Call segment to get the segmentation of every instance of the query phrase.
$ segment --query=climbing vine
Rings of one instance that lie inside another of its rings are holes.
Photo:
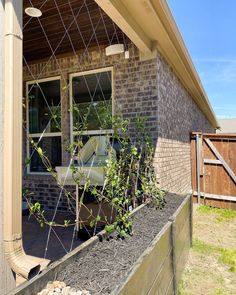
[[[74,181],[78,186],[80,191],[79,206],[79,210],[85,210],[88,216],[87,220],[79,220],[80,228],[87,227],[93,228],[93,234],[95,234],[98,224],[103,225],[108,233],[110,233],[116,230],[121,238],[132,234],[133,230],[133,224],[131,214],[132,210],[141,204],[148,203],[156,207],[163,207],[165,202],[164,199],[165,192],[159,188],[159,186],[153,164],[154,148],[152,141],[146,127],[146,118],[138,116],[132,124],[130,121],[119,116],[112,117],[108,115],[102,117],[107,119],[103,121],[101,128],[105,130],[107,126],[112,126],[113,131],[112,134],[105,134],[107,141],[107,155],[105,167],[102,162],[97,165],[104,166],[105,176],[103,187],[90,182],[89,176],[84,175],[79,171],[78,161],[74,160],[84,146],[84,132],[87,127],[87,116],[85,115],[80,122],[75,126],[76,132],[76,139],[71,143],[67,145],[66,149],[71,153],[72,159],[69,168],[72,174]],[[56,182],[67,199],[68,208],[75,216],[76,214],[74,193],[58,181],[57,175],[46,153],[32,138],[28,138],[31,145],[41,159],[46,169],[51,175]],[[78,220],[65,220],[63,224],[59,224],[53,221],[48,221],[45,217],[44,211],[40,203],[32,200],[36,199],[32,192],[26,194],[24,197],[27,201],[30,214],[34,216],[41,225],[47,224],[51,226],[74,226]],[[87,204],[84,200],[87,195],[98,205],[99,209],[95,212],[89,208]],[[109,208],[110,216],[102,216],[102,207],[105,203]],[[79,113],[79,109],[75,106],[71,111]],[[31,164],[28,158],[26,164]],[[102,109],[103,114],[106,109]]]

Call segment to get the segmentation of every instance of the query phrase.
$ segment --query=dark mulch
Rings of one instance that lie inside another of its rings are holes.
[[[110,294],[114,290],[116,286],[123,282],[125,278],[132,268],[132,267],[139,257],[145,250],[149,246],[152,241],[183,201],[183,196],[179,196],[174,194],[168,194],[166,197],[166,206],[161,210],[156,210],[155,208],[145,207],[136,213],[134,217],[134,233],[132,237],[129,237],[123,240],[114,237],[108,241],[107,240],[98,243],[93,246],[92,249],[83,256],[78,258],[71,264],[58,274],[58,279],[63,281],[68,285],[77,289],[87,289],[92,295],[103,294]]]

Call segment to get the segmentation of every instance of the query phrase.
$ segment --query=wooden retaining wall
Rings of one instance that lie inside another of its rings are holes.
[[[192,199],[189,194],[183,201],[181,205],[158,234],[143,254],[135,264],[131,272],[121,285],[116,288],[111,294],[116,295],[157,295],[161,294],[166,295],[177,294],[177,287],[187,260],[192,238]],[[57,273],[76,258],[87,252],[93,245],[99,241],[99,237],[95,236],[50,266],[42,274],[28,282],[23,284],[10,293],[8,295],[33,295],[40,291],[46,286],[47,282],[55,278]],[[142,205],[133,211],[134,213],[146,205]],[[105,230],[99,235],[101,236],[105,235]]]
[[[186,263],[187,262],[189,250],[191,246],[192,236],[192,207],[191,198],[189,195],[163,228],[143,254],[138,260],[130,274],[122,285],[112,292],[112,295],[160,295],[164,294],[168,295],[177,294],[177,287]]]
[[[111,294],[118,294],[122,295],[127,294],[131,295],[144,294],[158,294],[154,292],[159,289],[166,290],[166,287],[170,284],[169,289],[173,291],[173,282],[172,259],[171,232],[171,222],[168,222],[146,250],[144,254],[140,257],[131,273],[123,285]]]

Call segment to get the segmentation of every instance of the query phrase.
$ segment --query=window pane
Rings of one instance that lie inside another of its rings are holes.
[[[46,132],[61,132],[61,118],[60,95],[60,80],[55,80],[53,81],[41,82],[37,84],[31,84],[28,86],[29,116],[29,133],[39,133],[43,132],[46,127]]]
[[[49,160],[53,168],[57,166],[61,166],[62,162],[61,153],[61,137],[59,136],[57,137],[43,137],[38,145],[41,148],[45,155]],[[30,146],[30,155],[32,155],[30,163],[30,171],[33,172],[47,172],[47,169],[36,151],[33,152],[33,148],[34,147]],[[36,142],[40,139],[37,138],[33,138],[34,142]]]
[[[83,129],[88,130],[111,129],[112,102],[112,92],[111,71],[110,71],[100,73],[84,75],[84,76],[73,77],[72,81],[73,99],[73,120],[74,130],[79,130]]]

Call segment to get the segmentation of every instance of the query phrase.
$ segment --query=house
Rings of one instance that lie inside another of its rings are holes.
[[[220,125],[220,129],[216,131],[218,132],[216,133],[236,133],[236,118],[231,118],[227,119],[219,119],[218,121]]]
[[[33,151],[28,139],[40,142],[40,146],[45,150],[53,166],[69,166],[70,155],[64,148],[77,135],[73,127],[77,117],[71,109],[75,106],[79,106],[82,118],[86,109],[91,110],[86,136],[100,135],[107,131],[102,128],[101,119],[96,113],[102,104],[106,104],[111,114],[121,114],[132,121],[139,114],[147,117],[147,122],[155,147],[154,163],[161,187],[172,192],[185,193],[191,191],[190,135],[191,131],[215,132],[218,123],[203,87],[166,2],[157,0],[144,0],[140,1],[126,0],[115,1],[111,0],[65,0],[31,1],[10,0],[1,2],[0,11],[2,20],[5,12],[5,32],[1,29],[1,38],[5,40],[5,52],[1,48],[2,68],[5,60],[5,91],[1,82],[1,107],[4,100],[4,133],[1,127],[1,143],[4,147],[3,157],[5,165],[1,167],[1,179],[4,183],[4,190],[0,193],[1,209],[4,196],[5,229],[7,221],[14,225],[4,232],[9,264],[4,261],[2,227],[0,228],[1,256],[1,265],[5,265],[8,271],[4,271],[0,284],[1,295],[15,283],[8,266],[10,264],[14,271],[19,271],[24,263],[24,276],[28,276],[30,270],[38,266],[36,261],[29,261],[21,246],[21,188],[36,192],[36,198],[47,209],[52,209],[56,206],[61,210],[67,210],[65,199],[58,200],[59,189],[56,183],[47,172],[40,159]],[[22,96],[27,98],[22,118],[21,108]],[[20,258],[15,256],[15,249],[19,250]],[[23,121],[23,133],[21,126]]]

